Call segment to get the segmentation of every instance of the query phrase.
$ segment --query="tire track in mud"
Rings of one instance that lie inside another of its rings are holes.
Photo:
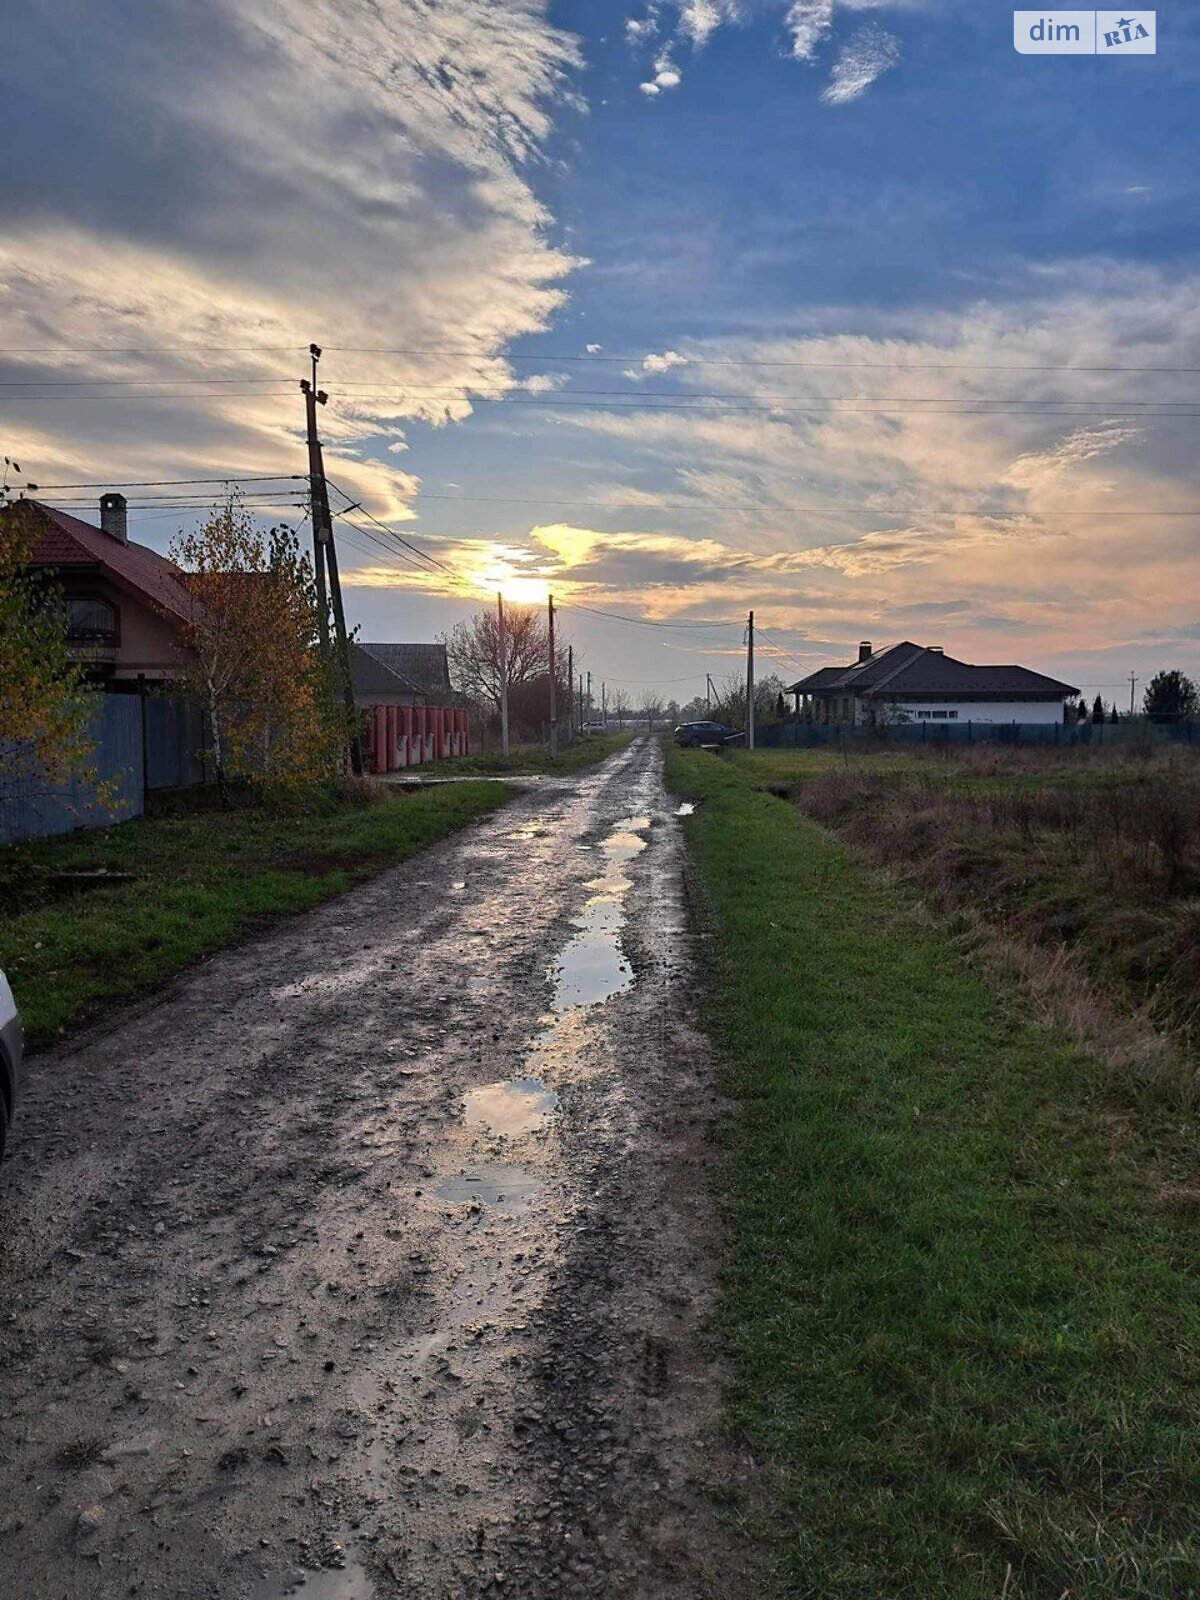
[[[0,1179],[6,1234],[1,1249],[0,1589],[29,1596],[148,1594],[272,1600],[291,1592],[333,1600],[447,1596],[740,1595],[748,1591],[706,1491],[731,1473],[718,1433],[721,1375],[706,1345],[717,1227],[706,1183],[715,1099],[708,1048],[688,1027],[679,839],[654,746],[642,740],[581,780],[541,783],[491,819],[254,944],[216,958],[149,1007],[36,1063],[10,1167]]]

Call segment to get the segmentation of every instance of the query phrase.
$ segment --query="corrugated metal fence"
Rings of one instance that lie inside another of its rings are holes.
[[[199,707],[178,697],[98,694],[91,712],[92,760],[98,781],[106,786],[106,804],[99,804],[94,789],[76,780],[59,787],[49,786],[32,761],[16,781],[6,780],[0,800],[0,844],[106,825],[142,815],[146,790],[191,786],[206,781],[206,772],[198,754],[205,744],[203,717]]]

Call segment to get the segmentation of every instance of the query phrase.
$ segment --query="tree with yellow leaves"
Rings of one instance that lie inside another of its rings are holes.
[[[39,532],[33,508],[18,501],[4,508],[0,516],[0,804],[20,790],[28,795],[31,780],[42,793],[56,793],[68,787],[73,779],[94,787],[93,744],[90,734],[90,702],[82,672],[70,654],[61,597],[56,584],[27,570]]]
[[[264,539],[238,501],[233,497],[190,533],[181,533],[170,549],[193,603],[184,631],[184,686],[203,706],[208,719],[211,758],[223,797],[231,779],[271,791],[291,789],[336,775],[348,732],[319,645],[317,604],[310,566],[291,530],[275,527]]]

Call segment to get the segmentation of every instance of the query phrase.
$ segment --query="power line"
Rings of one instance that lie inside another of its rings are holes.
[[[454,577],[460,576],[452,568],[438,558],[412,544],[364,507],[354,507],[350,495],[330,479],[329,484],[347,503],[349,507],[359,510],[389,536],[423,559]]]
[[[669,622],[651,619],[633,617],[590,606],[578,601],[559,603],[559,609],[574,609],[615,620],[641,626],[682,629],[691,628],[710,628],[739,627],[744,626],[739,619],[688,620],[676,622]]]
[[[893,509],[875,504],[851,504],[829,505],[760,502],[680,501],[616,501],[530,497],[447,495],[421,491],[419,497],[423,501],[554,506],[595,509],[698,511],[720,510],[825,514],[860,513],[888,516],[980,516],[984,517],[1079,516],[1200,516],[1200,506],[1151,511],[1143,508],[1076,508],[1035,513],[1017,508],[955,507],[934,511],[915,506]]]
[[[137,488],[190,486],[208,484],[229,484],[257,482],[279,482],[304,481],[304,474],[290,474],[238,476],[230,475],[222,477],[167,480],[125,480],[114,478],[104,480],[38,485],[38,489],[57,490],[88,488]]]
[[[940,370],[1039,371],[1200,373],[1200,367],[1179,367],[1160,365],[953,362],[939,363],[916,361],[822,361],[713,357],[686,355],[682,365],[785,368],[899,370]],[[599,352],[586,354],[549,352],[518,353],[510,352],[489,356],[485,352],[457,349],[423,350],[395,347],[324,346],[327,352],[405,356],[426,359],[449,358],[540,362],[641,364],[646,353],[611,354]]]
[[[1200,374],[1199,366],[1174,366],[1165,364],[980,362],[976,361],[935,362],[912,360],[885,361],[740,358],[686,354],[680,366],[824,370],[880,370],[1116,373],[1120,372],[1193,375]],[[489,351],[478,349],[415,349],[404,347],[350,346],[325,345],[325,353],[396,355],[419,359],[459,359],[539,363],[552,362],[587,365],[621,363],[638,366],[646,359],[645,352],[595,353]],[[198,343],[171,346],[55,345],[0,347],[0,355],[55,355],[86,354],[132,355],[208,353],[214,351],[248,354],[282,353],[293,354],[308,347],[299,341],[293,345],[244,345],[220,346]]]

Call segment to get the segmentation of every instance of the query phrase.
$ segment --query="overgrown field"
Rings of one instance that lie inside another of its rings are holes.
[[[1064,1030],[1039,1019],[1027,990],[964,953],[962,939],[907,885],[865,861],[773,789],[820,780],[771,753],[723,758],[671,751],[668,769],[675,789],[700,803],[685,823],[701,909],[715,932],[704,1014],[728,1061],[726,1086],[737,1102],[726,1132],[723,1195],[730,1226],[721,1315],[736,1375],[730,1422],[765,1462],[759,1483],[747,1482],[741,1513],[774,1553],[773,1592],[824,1600],[1160,1600],[1200,1593],[1200,1506],[1195,1443],[1200,1425],[1200,1186],[1193,1117],[1166,1097],[1135,1094]],[[1007,837],[1014,813],[996,809]]]
[[[921,757],[880,755],[843,759],[821,752],[769,752],[754,758],[767,781],[874,861],[894,869],[943,911],[964,913],[1023,969],[1049,1001],[1057,990],[1060,1012],[1095,1040],[1114,1032],[1114,1019],[1125,1015],[1143,1023],[1142,1053],[1149,1072],[1165,1038],[1187,1056],[1195,1047],[1200,1017],[1200,756],[1184,750],[1125,756],[1120,752],[982,749]],[[1121,1046],[1138,1054],[1129,1038]]]
[[[0,850],[0,961],[24,1015],[28,1041],[37,1046],[110,1004],[168,978],[204,954],[226,945],[280,915],[307,910],[504,803],[512,792],[501,784],[478,781],[405,794],[373,790],[353,802],[315,791],[305,805],[281,813],[249,804],[156,817]]]

